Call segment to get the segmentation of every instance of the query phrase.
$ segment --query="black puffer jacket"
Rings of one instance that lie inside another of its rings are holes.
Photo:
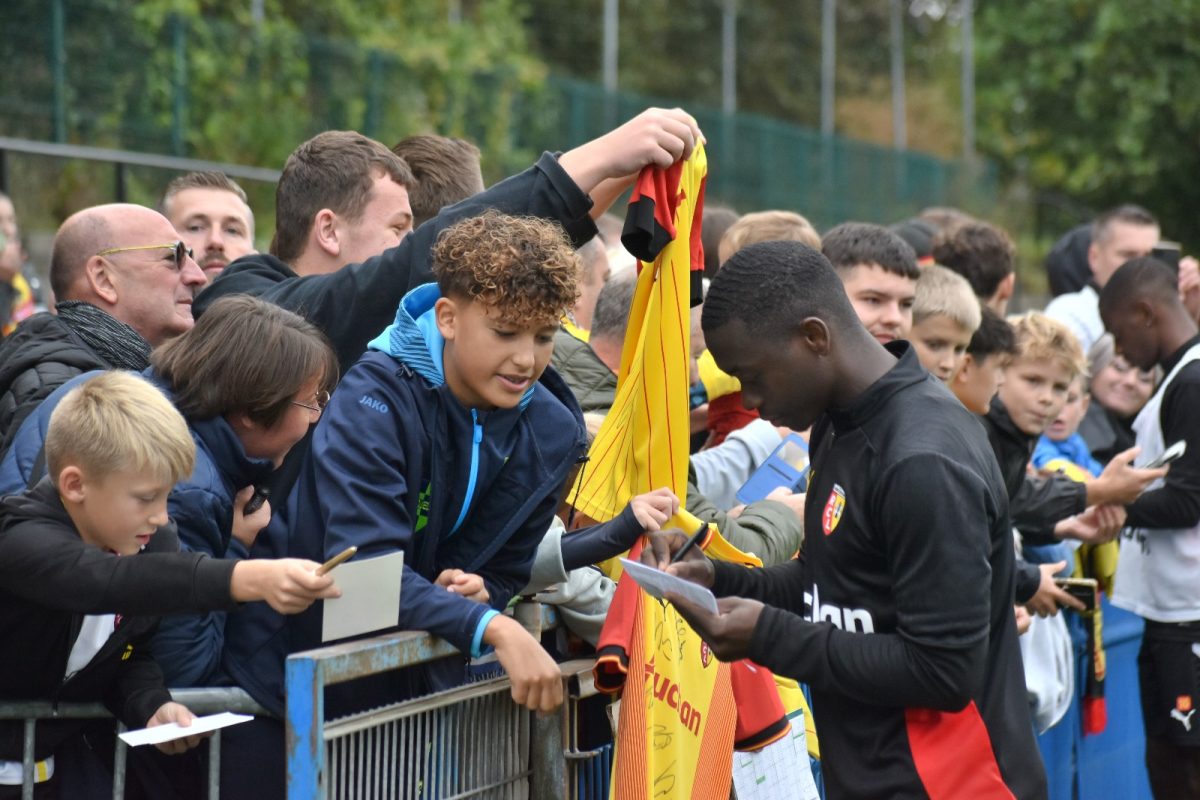
[[[40,313],[23,322],[0,347],[0,458],[8,450],[22,422],[55,389],[83,372],[110,367],[58,317],[48,313]]]

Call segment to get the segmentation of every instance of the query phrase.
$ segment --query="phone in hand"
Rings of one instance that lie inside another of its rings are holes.
[[[1144,465],[1144,468],[1153,469],[1159,468],[1168,464],[1176,460],[1184,455],[1187,448],[1187,444],[1185,440],[1181,440],[1174,443],[1156,458]]]
[[[780,487],[786,487],[795,492],[802,492],[806,488],[809,468],[809,454],[807,445],[799,434],[793,433],[788,435],[736,493],[737,502],[748,504],[763,499],[773,490]]]
[[[1178,273],[1182,254],[1182,248],[1180,242],[1166,241],[1159,242],[1151,251],[1151,255],[1164,263],[1171,268],[1174,272]]]
[[[1081,601],[1085,607],[1085,611],[1095,611],[1099,604],[1099,592],[1097,579],[1092,578],[1054,578],[1055,584],[1073,597]]]

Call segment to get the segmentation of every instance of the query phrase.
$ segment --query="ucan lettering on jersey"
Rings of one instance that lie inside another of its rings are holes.
[[[653,697],[659,700],[665,701],[670,708],[677,711],[681,722],[685,728],[698,737],[702,721],[702,714],[686,700],[682,700],[682,691],[680,686],[656,671],[653,658],[645,667],[645,675],[647,680],[652,682]]]

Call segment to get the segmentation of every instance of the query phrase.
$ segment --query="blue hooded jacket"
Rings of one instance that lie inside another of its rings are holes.
[[[168,498],[168,513],[177,526],[181,549],[206,554],[215,558],[246,558],[246,548],[231,536],[234,498],[240,489],[264,479],[273,467],[270,461],[248,457],[234,431],[222,416],[206,420],[186,420],[197,450],[194,473],[174,486]],[[198,614],[164,616],[151,642],[151,652],[161,668],[168,687],[195,687],[213,685],[219,674],[223,644],[226,612],[218,611]],[[100,370],[80,374],[57,389],[24,421],[0,468],[0,494],[16,494],[24,491],[43,446],[51,414],[64,395],[79,384],[104,373]],[[170,390],[151,367],[141,374],[173,401]]]
[[[1032,455],[1032,462],[1034,467],[1040,469],[1050,462],[1056,459],[1063,459],[1078,466],[1087,471],[1094,477],[1099,475],[1103,470],[1103,465],[1092,456],[1087,444],[1079,433],[1074,433],[1065,440],[1057,441],[1052,440],[1043,434],[1039,439]]]
[[[536,549],[549,526],[567,473],[583,454],[586,440],[581,411],[565,382],[549,366],[515,408],[484,411],[467,408],[454,397],[442,374],[443,343],[431,311],[440,294],[436,285],[428,283],[411,291],[400,303],[395,322],[370,344],[370,350],[345,374],[315,430],[312,447],[283,514],[277,515],[255,543],[254,556],[292,556],[322,560],[356,544],[359,558],[405,550],[399,628],[425,630],[448,640],[463,652],[478,655],[485,626],[528,581]],[[283,670],[286,654],[320,645],[321,603],[289,622],[262,605],[243,607],[229,617],[225,664],[230,676],[268,709],[283,711]],[[490,599],[489,606],[468,600],[432,583],[447,568],[457,568],[483,576]]]

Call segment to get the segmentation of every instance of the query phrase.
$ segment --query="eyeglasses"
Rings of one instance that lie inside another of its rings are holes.
[[[123,252],[162,249],[168,249],[173,251],[174,266],[176,270],[182,270],[185,258],[194,258],[193,250],[180,240],[172,243],[109,248],[96,253],[97,256],[104,256]]]
[[[1156,375],[1154,370],[1147,371],[1139,369],[1129,363],[1121,356],[1116,356],[1111,363],[1114,370],[1124,376],[1128,374],[1132,371],[1136,371],[1138,380],[1144,383],[1152,384],[1156,382]]]
[[[317,394],[315,401],[317,405],[311,405],[297,401],[291,401],[292,404],[309,410],[319,415],[327,405],[330,399],[330,393],[327,391],[322,391]]]

